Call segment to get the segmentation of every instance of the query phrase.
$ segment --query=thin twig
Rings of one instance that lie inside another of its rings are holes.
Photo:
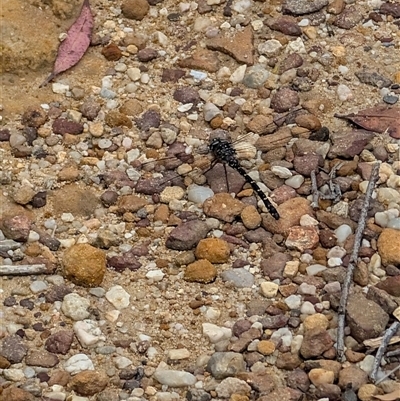
[[[337,350],[337,359],[340,361],[344,361],[344,334],[346,310],[350,287],[352,280],[355,267],[358,256],[359,250],[361,244],[362,236],[364,230],[371,197],[378,177],[380,163],[375,163],[372,169],[370,178],[364,201],[359,220],[359,223],[356,231],[353,251],[351,255],[350,262],[348,266],[345,280],[343,284],[341,297],[338,312]]]
[[[386,331],[382,339],[381,345],[379,347],[376,354],[375,359],[370,377],[373,382],[375,382],[379,367],[381,363],[382,358],[385,352],[391,338],[395,335],[397,331],[400,327],[400,321],[395,320],[392,324]]]
[[[396,356],[400,355],[400,349],[398,349],[396,350],[387,352],[386,355],[388,357]]]
[[[45,264],[34,264],[30,265],[4,265],[0,266],[0,276],[5,275],[29,275],[42,274],[49,273],[49,270]]]
[[[394,373],[398,370],[400,369],[400,363],[399,365],[395,367],[395,368],[388,372],[382,377],[378,380],[377,380],[375,384],[377,385],[379,384]]]
[[[383,336],[379,337],[376,337],[378,338],[364,340],[363,343],[366,347],[374,349],[379,347],[382,341],[383,337]],[[400,342],[400,336],[393,336],[390,341],[389,344],[390,345]],[[400,353],[400,348],[399,351]]]
[[[312,169],[311,174],[312,193],[312,202],[311,207],[314,209],[318,208],[319,194],[316,177],[316,171]]]

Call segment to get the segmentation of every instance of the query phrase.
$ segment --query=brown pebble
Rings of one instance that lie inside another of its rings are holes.
[[[273,124],[273,117],[270,115],[265,116],[260,114],[255,116],[247,123],[246,128],[250,131],[254,132],[256,134],[260,135],[271,132],[272,129],[274,128],[275,124]]]
[[[103,390],[107,386],[108,382],[108,377],[105,372],[97,370],[95,371],[90,370],[86,370],[78,373],[73,377],[69,383],[69,388],[73,389],[76,393],[85,396],[91,396]]]
[[[217,270],[214,265],[207,260],[199,260],[187,266],[185,270],[184,277],[185,280],[190,282],[209,283],[214,281],[217,275]]]
[[[147,14],[149,10],[149,3],[145,0],[124,0],[121,6],[121,8],[123,16],[129,19],[139,20],[139,21],[143,19]]]
[[[108,112],[105,117],[105,121],[108,126],[113,127],[125,126],[129,128],[131,128],[133,124],[132,123],[131,119],[121,112],[115,110],[111,110],[113,111]]]
[[[102,55],[109,61],[115,61],[119,60],[122,56],[122,52],[119,48],[115,43],[110,43],[109,45],[105,46],[102,50]]]
[[[120,107],[119,112],[127,116],[137,116],[143,112],[143,108],[142,104],[139,100],[135,99],[129,99]]]
[[[78,285],[81,285],[87,287],[94,287],[100,285],[103,279],[106,269],[106,257],[105,252],[88,244],[83,243],[81,244],[76,244],[66,250],[63,256],[62,262],[64,270],[64,275],[69,279],[73,281]]]
[[[320,121],[317,117],[312,114],[302,114],[295,117],[295,123],[299,126],[307,129],[311,131],[315,131],[321,128],[321,126],[322,126]]]
[[[254,62],[254,36],[253,31],[250,25],[248,25],[241,31],[237,31],[233,36],[229,34],[214,37],[209,39],[206,43],[207,48],[214,50],[220,51],[233,57],[237,61],[251,66]]]
[[[259,227],[261,223],[262,220],[260,215],[256,207],[252,205],[249,205],[244,208],[241,213],[241,218],[243,223],[245,227],[251,230],[253,230]]]
[[[178,65],[183,68],[197,69],[204,70],[210,72],[215,72],[219,70],[220,62],[216,53],[216,52],[205,49],[200,48],[192,53],[192,55],[179,61]],[[184,71],[182,71],[184,76]]]
[[[270,355],[274,352],[276,347],[274,342],[273,342],[269,340],[261,340],[257,345],[257,351],[264,355]]]
[[[195,251],[195,255],[197,259],[205,259],[212,263],[224,263],[229,260],[230,252],[230,248],[227,242],[221,239],[217,238],[208,238],[200,240],[198,244]]]
[[[1,401],[34,401],[37,399],[32,394],[20,388],[16,387],[6,387],[0,395],[1,399]]]
[[[127,212],[136,212],[143,207],[147,205],[148,202],[145,199],[135,195],[124,195],[119,198],[118,203],[118,211],[121,215]]]
[[[207,216],[214,217],[226,222],[233,222],[236,216],[240,215],[245,206],[242,202],[238,200],[231,197],[231,195],[224,193],[219,193],[208,199],[204,202],[203,206],[204,212]]]
[[[22,116],[21,123],[26,126],[38,128],[46,122],[47,118],[46,112],[40,107],[29,107],[23,114]]]

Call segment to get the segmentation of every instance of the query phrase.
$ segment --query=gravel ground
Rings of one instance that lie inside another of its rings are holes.
[[[96,21],[90,49],[78,65],[39,90],[55,58],[60,25],[65,31],[80,11],[78,2],[27,2],[18,16],[13,1],[5,1],[6,32],[16,32],[18,41],[4,41],[2,113],[0,136],[0,281],[1,320],[0,335],[0,399],[6,401],[230,400],[235,401],[361,400],[371,401],[384,394],[400,395],[399,369],[375,385],[370,377],[380,336],[400,317],[400,143],[387,132],[379,134],[352,126],[348,121],[335,117],[379,105],[396,105],[400,91],[399,29],[400,5],[378,1],[278,0],[270,2],[204,0],[177,3],[171,0],[126,0],[116,3],[94,0],[90,3]],[[339,301],[372,168],[379,161],[379,177],[370,206],[348,302],[345,335],[345,361],[338,362],[336,348]],[[281,218],[275,221],[240,174],[219,164],[210,167],[210,155],[203,154],[210,136],[228,134],[239,148],[243,166],[276,206]],[[398,332],[378,372],[378,380],[399,365]],[[317,207],[313,203],[311,177],[314,171],[320,195]],[[32,33],[17,28],[42,15],[44,24],[32,26]],[[37,32],[43,40],[43,47],[29,45]]]

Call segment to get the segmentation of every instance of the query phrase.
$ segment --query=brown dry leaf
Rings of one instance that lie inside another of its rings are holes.
[[[396,389],[396,390],[390,393],[382,395],[374,395],[373,397],[378,399],[382,401],[394,401],[400,399],[400,389]]]
[[[89,0],[84,0],[80,14],[77,19],[67,32],[67,37],[59,46],[56,60],[52,72],[49,76],[40,86],[41,87],[45,85],[52,80],[55,76],[77,64],[84,55],[90,44],[94,20],[90,7]]]
[[[388,132],[391,137],[398,139],[400,139],[400,108],[383,106],[375,106],[375,107],[362,110],[357,113],[353,113],[346,115],[339,115],[335,114],[335,117],[346,119],[367,130],[381,133]]]

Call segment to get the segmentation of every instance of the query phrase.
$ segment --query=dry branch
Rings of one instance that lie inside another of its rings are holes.
[[[354,247],[351,256],[342,290],[338,313],[337,351],[337,358],[340,362],[344,360],[344,334],[346,310],[350,287],[352,282],[353,275],[357,260],[362,238],[362,235],[365,227],[368,209],[369,209],[370,201],[378,176],[380,163],[375,163],[372,169],[370,178],[358,224],[355,236]]]
[[[0,276],[5,275],[32,275],[49,273],[49,269],[47,268],[45,264],[34,264],[30,265],[4,265],[0,266]]]
[[[372,371],[370,375],[371,380],[375,382],[378,371],[382,358],[391,339],[400,327],[400,322],[396,320],[386,331],[382,339],[381,345],[379,346],[375,359]]]

